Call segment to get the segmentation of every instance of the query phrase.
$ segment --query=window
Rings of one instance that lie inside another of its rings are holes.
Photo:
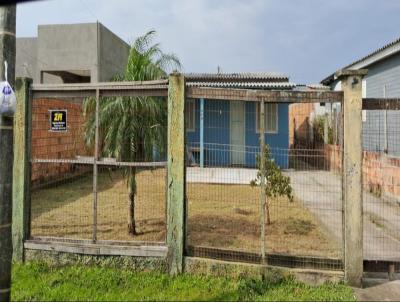
[[[265,132],[268,133],[277,133],[278,131],[278,104],[274,103],[266,103],[265,106]],[[260,106],[259,102],[256,106],[256,127],[258,134],[260,131],[259,117],[260,111]]]
[[[186,130],[190,132],[194,132],[195,130],[195,102],[192,98],[192,100],[188,100],[186,104],[187,105],[186,110]]]

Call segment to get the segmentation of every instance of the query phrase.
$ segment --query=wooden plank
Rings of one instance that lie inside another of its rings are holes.
[[[215,88],[193,87],[188,87],[186,95],[189,98],[199,99],[202,98],[209,100],[218,100],[241,101],[253,101],[258,102],[263,98],[265,102],[282,103],[329,103],[342,102],[343,98],[343,92],[339,91],[308,91],[262,90],[239,89],[227,88]]]
[[[30,215],[30,177],[31,133],[31,125],[32,121],[31,116],[32,107],[29,96],[29,90],[32,80],[25,78],[16,78],[16,90],[17,104],[16,113],[14,119],[14,156],[13,179],[13,206],[12,210],[13,222],[12,228],[13,238],[13,261],[23,261],[24,257],[23,248],[23,241],[30,236],[30,223],[29,219]]]
[[[120,166],[141,167],[166,167],[168,162],[124,162],[112,161],[105,159],[100,159],[99,161],[95,161],[97,165],[110,166]],[[94,157],[88,158],[90,157],[84,157],[79,159],[32,159],[30,163],[51,163],[58,164],[56,163],[63,164],[84,164],[91,165],[95,164]]]
[[[99,121],[100,107],[100,93],[99,89],[96,89],[96,100],[95,123],[95,139],[94,158],[95,160],[93,164],[93,202],[92,206],[93,214],[92,212],[93,217],[93,221],[92,228],[93,231],[92,236],[93,243],[97,242],[97,216],[98,194],[98,168],[97,161],[99,161],[99,151],[100,147],[99,136],[99,127],[100,119]]]
[[[59,84],[33,84],[31,87],[33,91],[54,90],[83,90],[88,89],[94,91],[97,89],[115,89],[116,87],[123,90],[123,87],[135,87],[152,86],[154,87],[161,86],[167,89],[168,85],[168,79],[163,80],[139,81],[132,81],[110,82],[88,83]]]
[[[187,92],[186,94],[187,98],[199,99],[203,98],[209,100],[225,100],[236,101],[240,100],[247,101],[258,101],[257,91],[255,90],[238,89],[220,88],[214,88],[192,87],[187,87]]]
[[[363,98],[362,109],[365,110],[400,110],[400,98]]]
[[[268,265],[295,268],[307,268],[318,269],[339,270],[343,270],[343,264],[341,259],[336,258],[305,256],[298,256],[282,253],[267,253],[266,258],[268,262]],[[262,264],[262,259],[260,254],[258,253],[244,251],[205,247],[201,246],[188,246],[188,256],[193,257],[206,258],[218,260],[257,264]]]
[[[260,103],[259,117],[260,133],[260,149],[259,160],[260,166],[259,168],[261,173],[260,186],[260,230],[261,230],[260,234],[261,238],[260,237],[261,249],[261,260],[264,265],[266,262],[266,240],[265,227],[266,221],[265,217],[266,213],[266,177],[265,179],[266,174],[264,158],[265,142],[265,102],[262,100]]]
[[[170,77],[169,81],[168,100],[168,177],[167,220],[167,235],[168,255],[167,257],[170,275],[175,275],[183,272],[183,260],[185,241],[185,146],[185,84],[184,77],[180,74],[173,73]]]
[[[112,88],[105,90],[100,90],[101,97],[109,97],[126,96],[131,97],[144,96],[167,97],[167,89],[163,87],[162,88],[150,87],[151,86],[140,89],[137,87],[118,89]],[[95,97],[96,95],[96,90],[84,89],[80,90],[76,89],[68,90],[60,90],[53,89],[49,90],[37,90],[33,91],[33,99],[50,98],[78,98]]]
[[[200,101],[200,146],[199,151],[200,167],[203,168],[204,166],[204,108],[205,102],[203,98],[201,98]]]
[[[30,242],[52,243],[56,242],[67,243],[88,244],[92,244],[92,240],[86,239],[62,238],[64,237],[41,236],[35,236],[30,238]],[[97,240],[96,244],[112,245],[129,246],[165,246],[165,242],[161,241],[126,241],[106,240]]]
[[[41,98],[60,98],[83,97],[96,97],[96,91],[99,90],[102,97],[125,96],[167,96],[167,88],[168,90],[167,81],[150,81],[151,84],[144,82],[117,82],[97,83],[75,84],[49,85],[32,85],[32,93],[34,99]]]
[[[24,249],[50,251],[79,254],[90,255],[109,255],[124,256],[147,257],[166,257],[168,249],[166,246],[129,246],[115,245],[83,243],[84,244],[76,243],[48,242],[29,240],[24,243]]]
[[[44,99],[49,98],[53,99],[62,98],[78,98],[95,97],[95,91],[89,90],[81,90],[77,91],[32,91],[32,98],[35,99]]]
[[[104,97],[126,96],[132,96],[130,97],[140,96],[144,96],[163,97],[167,97],[168,93],[167,86],[158,88],[153,87],[149,87],[145,89],[121,89],[117,90],[113,89],[107,90],[101,90],[101,96]]]

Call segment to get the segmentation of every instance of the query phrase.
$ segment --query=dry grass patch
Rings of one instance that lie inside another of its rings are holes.
[[[260,190],[246,185],[188,184],[189,215],[188,230],[189,244],[224,248],[260,252]],[[266,225],[266,237],[267,251],[274,253],[285,253],[297,255],[305,255],[339,257],[340,245],[330,240],[329,235],[310,211],[305,208],[299,200],[295,199],[292,203],[286,197],[274,198],[270,200],[271,225]]]
[[[165,235],[165,170],[161,169],[153,170],[143,170],[138,173],[137,180],[136,215],[139,234],[133,238],[127,232],[128,189],[122,168],[117,170],[106,169],[99,174],[98,187],[99,188],[97,217],[98,227],[98,240],[128,240],[151,241],[164,241]],[[93,180],[92,175],[87,175],[71,182],[36,191],[32,195],[32,235],[37,236],[51,236],[73,238],[88,239],[92,238],[93,222]]]
[[[188,205],[188,244],[258,252],[260,248],[260,209],[259,205],[260,191],[247,185],[197,184],[189,183],[187,187]],[[128,189],[122,170],[104,170],[99,175],[98,216],[98,239],[106,240],[165,241],[165,169],[139,171],[137,178],[136,218],[139,235],[133,237],[127,234]],[[36,191],[32,195],[32,235],[37,236],[51,236],[75,238],[92,238],[92,176],[88,176],[57,186]],[[275,252],[302,255],[339,256],[339,245],[329,240],[329,236],[321,227],[314,215],[304,207],[299,200],[289,201],[285,198],[275,198],[270,201],[271,224],[266,226],[268,252]]]

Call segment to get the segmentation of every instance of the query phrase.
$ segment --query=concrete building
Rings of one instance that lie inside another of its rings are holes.
[[[38,26],[38,36],[35,38],[17,38],[16,76],[25,76],[33,78],[34,83],[77,83],[109,81],[113,77],[124,72],[130,50],[130,46],[116,35],[100,23],[87,23],[83,24],[41,25]]]
[[[392,98],[400,98],[400,39],[398,39],[382,47],[344,67],[344,69],[368,69],[368,73],[363,81],[363,97],[370,98],[379,98],[383,97]],[[400,111],[380,110],[382,111],[363,111],[363,144],[364,150],[369,151],[385,152],[391,155],[400,156]],[[322,84],[330,86],[334,90],[341,90],[341,83],[333,73],[321,81]]]

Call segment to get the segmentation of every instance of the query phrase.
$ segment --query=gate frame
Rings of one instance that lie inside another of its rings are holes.
[[[26,180],[30,175],[30,148],[31,138],[30,134],[31,120],[31,103],[32,93],[36,97],[71,97],[75,96],[86,97],[123,95],[168,96],[168,160],[167,237],[169,272],[173,274],[183,273],[184,265],[186,229],[185,152],[184,102],[186,98],[221,100],[237,100],[254,102],[291,103],[328,103],[339,102],[343,104],[344,125],[343,164],[343,177],[347,180],[343,183],[344,237],[344,268],[346,281],[351,285],[360,286],[363,269],[362,244],[362,225],[361,162],[362,158],[361,121],[362,98],[361,93],[361,81],[366,72],[345,70],[336,74],[349,84],[344,86],[344,91],[287,91],[186,87],[184,75],[177,73],[170,74],[169,80],[142,82],[55,85],[29,85],[31,80],[21,79],[23,85],[17,86],[18,104],[15,133],[15,147],[17,156],[14,174],[13,222],[14,260],[23,261],[24,241],[29,238],[30,199],[28,190],[30,182]],[[79,163],[78,159],[70,162]],[[346,143],[351,138],[351,144]],[[16,186],[23,183],[22,187]]]
[[[15,151],[13,177],[13,220],[12,224],[13,244],[13,260],[19,262],[25,260],[25,248],[66,252],[100,255],[119,255],[159,257],[164,257],[166,253],[165,242],[142,242],[138,241],[130,242],[97,240],[95,220],[97,216],[96,205],[96,199],[97,188],[96,184],[97,176],[93,172],[93,214],[94,218],[93,229],[93,238],[89,243],[86,239],[77,240],[61,238],[43,237],[31,238],[30,188],[31,170],[32,163],[57,163],[86,164],[91,165],[95,168],[99,165],[150,167],[165,167],[167,162],[109,162],[101,161],[98,157],[98,148],[96,148],[93,159],[31,159],[32,131],[32,103],[35,98],[55,98],[92,97],[96,98],[96,108],[98,112],[99,97],[127,96],[144,96],[167,97],[168,80],[164,80],[128,82],[117,82],[74,84],[52,84],[48,85],[38,84],[32,84],[32,79],[26,78],[17,78],[16,85],[17,107],[15,117],[14,146]],[[98,145],[98,123],[96,123],[96,145]],[[96,114],[96,120],[98,120],[98,114]]]

